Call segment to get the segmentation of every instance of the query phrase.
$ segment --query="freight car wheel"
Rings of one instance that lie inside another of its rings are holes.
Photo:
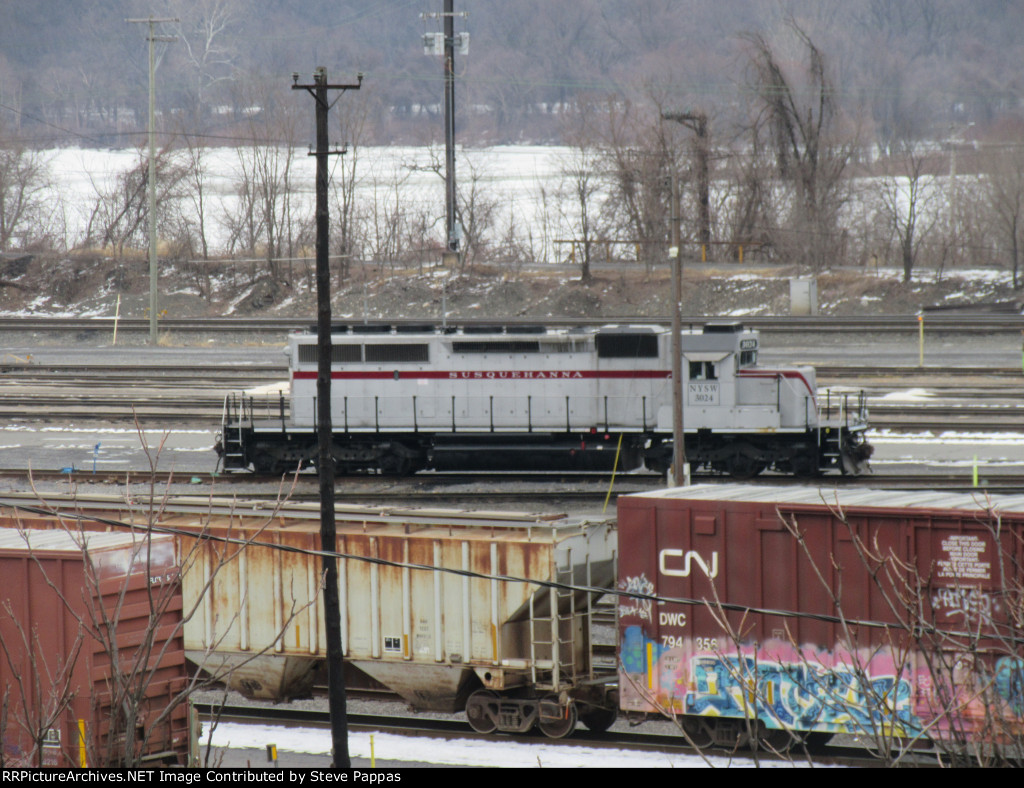
[[[486,734],[493,733],[497,727],[497,717],[499,696],[493,691],[482,689],[472,693],[467,700],[465,709],[468,721],[473,730],[479,733]]]
[[[618,714],[617,709],[613,708],[589,707],[588,710],[579,714],[579,719],[591,732],[600,733],[606,731],[616,721]]]
[[[679,721],[679,724],[689,745],[702,749],[711,745],[714,739],[709,727],[709,723],[702,719],[686,716],[682,716]]]
[[[570,701],[563,707],[557,696],[551,695],[542,699],[539,709],[538,726],[547,737],[557,739],[563,738],[572,733],[576,726],[578,718],[578,711],[574,702]]]
[[[770,729],[759,723],[756,735],[756,741],[757,749],[778,753],[788,752],[800,740],[798,735],[790,731],[777,729]]]

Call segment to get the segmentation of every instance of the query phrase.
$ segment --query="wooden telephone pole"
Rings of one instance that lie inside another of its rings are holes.
[[[331,309],[329,255],[328,158],[328,112],[333,105],[328,98],[328,91],[358,90],[361,86],[362,73],[355,84],[328,84],[326,68],[319,67],[315,70],[312,84],[298,84],[299,74],[293,74],[293,89],[305,90],[313,96],[316,106],[316,171],[316,258],[318,361],[317,394],[318,460],[321,529],[321,548],[323,552],[324,590],[323,594],[327,652],[329,709],[331,721],[334,768],[351,768],[347,737],[346,698],[344,679],[344,652],[341,637],[341,614],[339,597],[335,511],[335,464],[331,453],[332,435],[331,402]]]

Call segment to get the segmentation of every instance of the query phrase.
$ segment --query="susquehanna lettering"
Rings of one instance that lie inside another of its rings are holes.
[[[453,371],[449,373],[450,379],[583,379],[582,371],[573,371],[569,370],[561,371]]]

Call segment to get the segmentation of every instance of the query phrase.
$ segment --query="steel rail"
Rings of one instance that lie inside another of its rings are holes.
[[[546,474],[438,473],[431,472],[405,478],[368,475],[338,476],[336,496],[339,501],[415,501],[435,507],[442,500],[452,502],[480,501],[485,503],[554,500],[562,502],[604,502],[611,475],[603,472]],[[265,493],[247,491],[239,495],[239,502],[248,497],[255,501],[285,498],[300,503],[311,500],[316,488],[316,475],[307,472],[285,477],[241,473],[223,474],[195,471],[104,470],[93,473],[87,470],[0,468],[0,479],[15,481],[31,479],[35,482],[67,482],[73,486],[102,485],[128,485],[136,489],[154,482],[164,491],[170,483],[209,496],[209,487],[263,486]],[[808,478],[766,473],[755,477],[750,483],[765,486],[786,486],[812,485],[823,488],[873,488],[886,489],[1008,492],[1019,494],[1024,485],[1024,472],[985,467],[977,488],[973,486],[973,471],[953,473],[945,471],[906,473],[876,472],[859,476],[830,475]],[[653,490],[664,486],[664,477],[651,472],[616,477],[614,495]],[[730,476],[711,473],[697,473],[694,477],[706,483],[734,483]],[[487,489],[463,490],[454,488],[469,485],[487,485]],[[536,484],[535,489],[509,489],[509,485]],[[2,498],[33,493],[2,493]],[[194,493],[172,493],[175,497]],[[200,504],[209,507],[208,498]]]
[[[541,738],[531,734],[483,734],[473,731],[466,720],[459,715],[442,718],[409,715],[350,713],[347,717],[350,729],[365,731],[382,731],[423,737],[501,742],[543,743],[548,746],[622,749],[670,754],[690,754],[702,752],[709,757],[729,757],[739,765],[749,761],[754,764],[755,755],[746,751],[712,747],[699,750],[691,746],[680,733],[623,731],[614,729],[599,733],[589,731],[582,724],[569,736],[556,740]],[[228,704],[193,703],[201,719],[221,723],[279,725],[283,728],[303,726],[318,728],[329,727],[330,718],[326,710],[290,708],[289,704],[248,706]],[[879,758],[866,749],[805,743],[797,744],[788,754],[759,750],[755,757],[760,761],[806,763],[868,767],[879,765]],[[920,752],[910,756],[916,765],[936,765],[934,753]],[[653,724],[664,731],[671,725],[662,719],[656,719]]]
[[[921,327],[917,315],[874,315],[870,316],[744,316],[735,318],[700,316],[683,316],[683,326],[700,327],[707,323],[738,322],[765,332],[787,333],[860,331],[886,333],[917,333]],[[160,321],[164,332],[197,333],[282,333],[309,329],[312,322],[308,317],[265,317],[261,318],[165,318]],[[9,331],[113,332],[116,321],[119,333],[149,332],[149,320],[137,318],[90,317],[86,318],[21,316],[17,317],[0,317],[0,328]],[[1024,314],[953,314],[929,313],[924,317],[925,331],[953,331],[959,333],[1019,332],[1024,329]],[[449,325],[543,325],[557,327],[594,326],[615,323],[669,326],[669,316],[639,317],[631,315],[611,316],[598,318],[498,317],[491,319],[448,317]],[[428,317],[362,321],[358,320],[336,321],[350,325],[363,324],[419,325],[442,322],[439,317]]]

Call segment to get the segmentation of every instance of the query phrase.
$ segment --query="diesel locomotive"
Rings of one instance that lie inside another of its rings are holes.
[[[672,460],[672,338],[670,329],[646,324],[569,328],[521,325],[463,326],[356,324],[335,326],[332,331],[332,455],[341,473],[374,472],[399,476],[423,470],[634,470],[667,471]],[[683,423],[686,456],[691,467],[747,479],[765,470],[806,477],[833,470],[857,475],[866,469],[872,448],[865,439],[867,411],[863,394],[819,392],[813,367],[759,364],[759,333],[736,323],[711,323],[682,333]],[[313,465],[317,457],[316,396],[318,346],[315,332],[298,332],[288,338],[290,396],[241,393],[226,397],[217,448],[223,469],[278,474]]]

